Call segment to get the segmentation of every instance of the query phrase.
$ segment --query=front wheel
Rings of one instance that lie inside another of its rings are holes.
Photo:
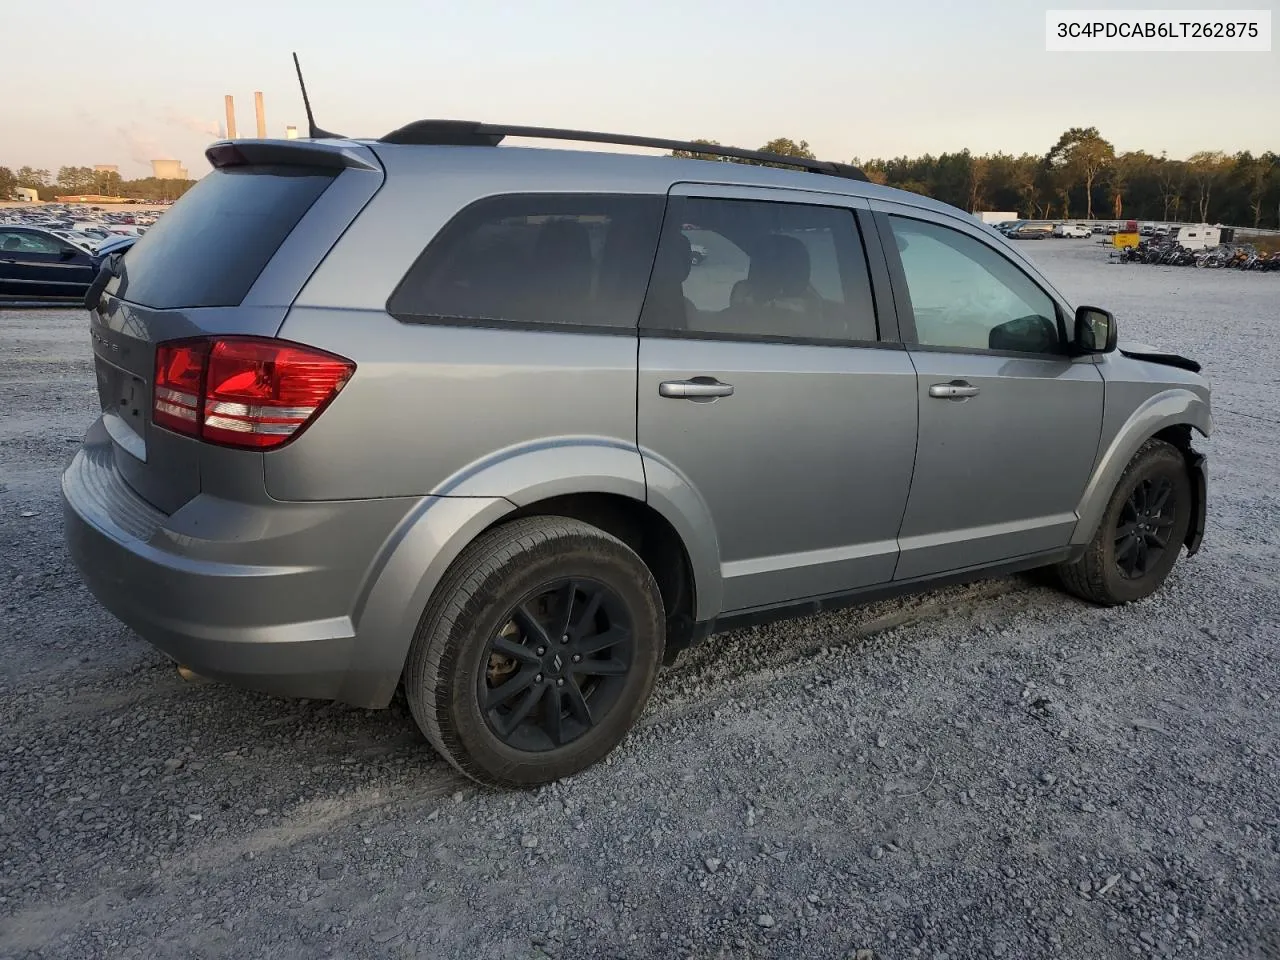
[[[665,640],[663,604],[653,577],[641,559],[619,539],[585,523],[556,516],[518,519],[481,535],[456,561],[434,595],[414,638],[405,672],[406,695],[412,715],[432,745],[459,770],[477,781],[504,787],[529,787],[551,782],[581,771],[599,761],[623,739],[643,710],[660,668]]]
[[[1059,578],[1067,591],[1091,602],[1109,606],[1132,602],[1149,596],[1161,586],[1172,569],[1188,531],[1192,513],[1192,489],[1183,455],[1172,445],[1155,439],[1147,441],[1130,461],[1114,491],[1092,542],[1080,560],[1058,566]]]

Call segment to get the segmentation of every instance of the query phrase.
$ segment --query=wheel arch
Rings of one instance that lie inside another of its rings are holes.
[[[1110,498],[1127,465],[1144,443],[1153,438],[1168,442],[1180,450],[1187,462],[1197,502],[1194,506],[1195,515],[1203,516],[1205,490],[1196,477],[1201,474],[1203,458],[1196,454],[1191,445],[1194,433],[1207,437],[1211,429],[1210,409],[1207,399],[1190,390],[1174,388],[1155,394],[1136,409],[1101,452],[1077,509],[1078,521],[1071,540],[1073,546],[1081,547],[1092,541]]]
[[[671,521],[652,505],[636,498],[613,493],[583,492],[559,495],[526,503],[498,519],[491,527],[498,527],[521,517],[542,516],[568,517],[589,524],[618,538],[636,553],[654,576],[666,610],[668,655],[673,655],[688,646],[693,637],[693,625],[697,619],[699,588],[698,578],[685,541]]]
[[[678,542],[692,583],[692,619],[705,622],[720,613],[722,586],[719,545],[709,508],[688,479],[664,460],[623,441],[604,437],[562,437],[522,445],[503,451],[459,473],[436,492],[452,496],[497,496],[509,501],[522,517],[542,512],[570,510],[573,517],[593,522],[627,542],[626,535],[652,528],[657,542]]]
[[[359,640],[357,656],[349,666],[350,680],[339,699],[370,708],[385,707],[394,695],[414,636],[431,596],[461,552],[484,532],[516,518],[541,515],[570,517],[598,526],[631,546],[651,568],[668,609],[669,650],[673,654],[694,638],[694,623],[710,621],[719,611],[722,590],[717,542],[701,499],[656,461],[651,472],[659,483],[647,483],[639,451],[617,443],[594,440],[580,444],[536,444],[518,453],[511,451],[456,476],[444,495],[427,496],[391,536],[367,578],[352,617]]]

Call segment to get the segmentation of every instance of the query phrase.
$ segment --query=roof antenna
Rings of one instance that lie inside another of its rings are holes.
[[[308,136],[312,139],[330,138],[335,139],[345,139],[342,135],[336,134],[317,127],[309,100],[298,57],[294,51],[293,59],[301,91],[308,122]]]

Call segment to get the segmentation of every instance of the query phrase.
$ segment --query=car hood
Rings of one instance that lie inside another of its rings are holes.
[[[1192,359],[1164,351],[1149,345],[1128,341],[1124,341],[1117,344],[1117,349],[1122,355],[1134,359],[1167,365],[1190,371],[1197,374],[1201,372],[1201,365]]]

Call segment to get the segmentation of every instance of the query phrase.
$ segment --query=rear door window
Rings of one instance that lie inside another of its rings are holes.
[[[209,173],[176,203],[131,249],[119,275],[107,287],[107,292],[131,302],[157,309],[226,306],[238,305],[287,236],[335,178],[337,171],[303,166],[261,165],[218,169]]]
[[[864,248],[852,209],[787,202],[673,196],[642,320],[644,330],[707,338],[850,343],[876,342],[878,334],[875,309]]]
[[[656,249],[664,203],[661,196],[580,194],[501,195],[476,202],[456,216],[425,249],[388,301],[388,312],[402,320],[592,328],[635,328]]]

